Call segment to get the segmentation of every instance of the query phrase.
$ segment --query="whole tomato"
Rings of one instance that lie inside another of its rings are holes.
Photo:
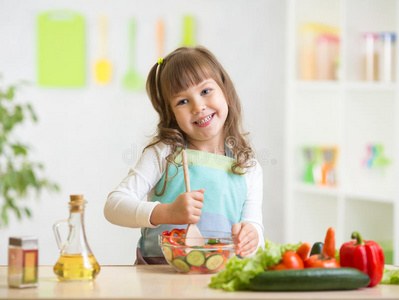
[[[303,269],[304,265],[303,261],[299,255],[294,251],[288,250],[282,256],[282,260],[279,264],[272,267],[272,270],[276,270],[295,269]]]
[[[335,258],[327,256],[323,254],[314,254],[316,255],[311,255],[305,262],[305,268],[336,268],[340,267],[340,264]]]

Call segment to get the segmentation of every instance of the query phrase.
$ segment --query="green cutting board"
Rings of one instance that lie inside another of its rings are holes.
[[[85,45],[85,24],[83,16],[73,11],[50,11],[39,14],[37,19],[38,55],[38,82],[40,86],[69,87],[80,87],[84,85],[86,80]]]

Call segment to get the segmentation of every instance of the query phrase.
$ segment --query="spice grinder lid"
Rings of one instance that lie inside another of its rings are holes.
[[[9,240],[9,245],[12,246],[16,246],[24,248],[37,248],[38,246],[38,238],[34,236],[21,236],[19,237],[10,237]]]

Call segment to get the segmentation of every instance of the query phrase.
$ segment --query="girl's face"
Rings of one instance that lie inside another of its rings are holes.
[[[224,141],[224,136],[223,127],[228,114],[228,106],[227,101],[223,92],[219,86],[212,78],[205,80],[198,85],[192,86],[172,97],[170,103],[177,122],[181,130],[187,134],[189,142],[209,142],[217,144]]]

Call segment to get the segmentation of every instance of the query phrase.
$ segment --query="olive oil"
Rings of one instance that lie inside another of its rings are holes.
[[[74,255],[68,255],[62,254],[59,258],[57,262],[54,267],[54,272],[60,280],[71,281],[75,280],[84,281],[94,280],[100,271],[100,267],[95,257],[91,254],[84,256],[80,254]]]
[[[84,210],[86,202],[83,198],[83,195],[71,195],[69,204],[70,212],[70,219],[57,221],[53,226],[53,228],[57,244],[60,250],[60,256],[53,269],[59,280],[66,281],[89,281],[94,280],[100,271],[100,267],[91,250],[87,241],[84,224]],[[59,230],[60,226],[68,227],[69,230],[67,239],[63,243]]]

